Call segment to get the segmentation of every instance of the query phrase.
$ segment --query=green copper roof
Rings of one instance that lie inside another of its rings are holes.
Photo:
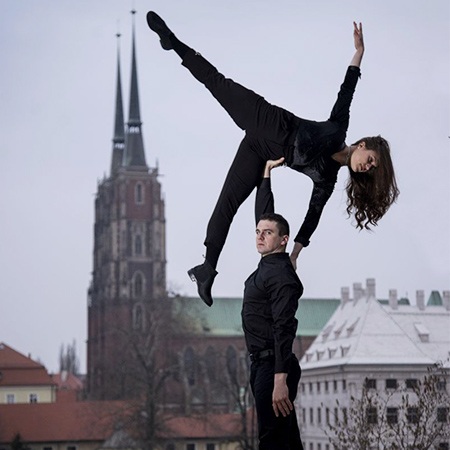
[[[185,317],[189,325],[190,330],[196,333],[212,336],[243,336],[241,321],[242,298],[214,298],[214,305],[210,308],[206,307],[198,297],[180,298],[174,299],[174,308]],[[340,300],[336,299],[312,299],[302,298],[299,303],[299,307],[296,316],[299,322],[298,326],[297,335],[304,336],[317,336],[336,309],[340,305]]]
[[[443,305],[443,301],[440,292],[435,290],[431,292],[431,293],[427,303],[427,306],[441,306]]]

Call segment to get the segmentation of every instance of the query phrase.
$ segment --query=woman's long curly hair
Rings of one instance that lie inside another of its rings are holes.
[[[361,229],[365,228],[370,230],[370,226],[376,226],[378,222],[396,200],[399,194],[398,190],[388,142],[380,136],[374,137],[365,137],[352,144],[357,145],[364,142],[367,149],[376,151],[378,155],[378,167],[368,172],[361,173],[357,173],[350,169],[350,175],[346,186],[347,196],[347,212],[349,216],[353,214],[356,220],[356,227]]]

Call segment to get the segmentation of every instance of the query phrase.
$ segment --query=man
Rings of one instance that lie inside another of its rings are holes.
[[[268,161],[262,182],[258,190],[256,202],[256,240],[257,250],[262,256],[257,268],[245,282],[242,319],[247,348],[252,362],[250,380],[258,417],[259,450],[303,450],[293,403],[295,399],[301,372],[298,360],[292,352],[292,347],[297,327],[295,315],[298,305],[298,300],[303,292],[303,287],[294,269],[286,249],[289,238],[289,225],[281,215],[273,213],[273,197],[270,187],[270,170],[281,163],[283,159],[276,161]]]

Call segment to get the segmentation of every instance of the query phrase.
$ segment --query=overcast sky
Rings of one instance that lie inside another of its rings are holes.
[[[340,297],[340,288],[375,277],[378,298],[387,298],[391,287],[415,301],[415,290],[423,289],[427,298],[432,290],[450,290],[449,21],[449,0],[311,1],[304,0],[150,1],[136,0],[136,39],[143,134],[148,166],[154,167],[158,160],[166,206],[167,234],[167,276],[170,285],[182,294],[195,295],[195,286],[187,277],[186,270],[202,261],[204,232],[225,176],[243,135],[203,86],[193,79],[174,52],[162,51],[157,36],[146,27],[145,15],[149,8],[159,12],[179,37],[214,63],[223,73],[264,96],[267,100],[308,119],[326,121],[353,52],[352,21],[363,21],[366,47],[360,80],[352,104],[348,139],[350,143],[363,136],[381,134],[390,141],[401,196],[373,233],[357,232],[345,215],[345,168],[340,171],[338,183],[308,248],[300,254],[298,273],[305,286],[304,297]],[[94,201],[98,181],[109,172],[112,144],[117,55],[116,33],[119,26],[125,112],[128,116],[131,42],[131,0],[1,0],[0,5],[0,52],[1,144],[0,341],[43,362],[49,370],[56,371],[60,344],[76,340],[83,372],[86,368],[86,294],[92,268]],[[215,296],[241,296],[245,279],[260,259],[254,247],[253,195],[241,208],[235,220],[219,265],[214,291]],[[282,167],[272,174],[277,211],[286,216],[296,233],[304,217],[313,184],[307,177]]]

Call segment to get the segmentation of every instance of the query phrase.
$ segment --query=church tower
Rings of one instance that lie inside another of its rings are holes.
[[[129,347],[130,335],[141,330],[145,332],[146,311],[156,302],[164,301],[166,294],[165,224],[164,202],[158,177],[158,168],[148,168],[146,161],[142,131],[138,85],[134,16],[136,11],[132,11],[133,23],[131,79],[128,123],[124,123],[120,68],[120,55],[118,51],[115,118],[110,175],[99,183],[95,203],[94,247],[92,279],[88,294],[88,363],[87,388],[89,397],[99,399],[126,398],[128,382],[127,370],[130,351]]]

